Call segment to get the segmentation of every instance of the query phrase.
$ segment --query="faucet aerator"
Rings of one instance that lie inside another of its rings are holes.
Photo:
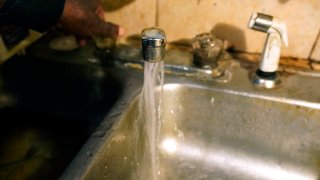
[[[156,28],[147,28],[142,31],[141,37],[142,47],[142,51],[143,59],[148,62],[152,62],[154,63],[163,60],[165,53],[166,38],[165,33],[163,30]]]

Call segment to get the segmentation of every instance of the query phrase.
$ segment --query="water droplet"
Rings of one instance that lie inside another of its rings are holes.
[[[89,151],[85,154],[89,157],[91,157],[93,155],[91,151]]]
[[[126,158],[128,157],[124,157],[124,160],[128,159]]]
[[[112,113],[109,117],[111,118],[119,116],[121,114],[120,110],[119,112]]]
[[[212,105],[213,104],[214,104],[215,99],[214,98],[213,96],[210,101]]]
[[[174,114],[174,110],[172,108],[170,111],[171,114]]]
[[[99,130],[95,132],[91,135],[94,137],[103,137],[105,135],[105,131],[101,130]]]
[[[87,61],[93,63],[97,63],[99,61],[97,59],[93,58],[88,58]]]
[[[106,164],[104,167],[106,170],[108,168]]]
[[[184,133],[180,130],[178,130],[178,136],[180,139],[184,139]]]

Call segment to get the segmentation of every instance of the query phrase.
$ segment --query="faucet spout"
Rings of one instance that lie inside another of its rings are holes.
[[[142,47],[143,59],[148,62],[158,62],[162,60],[163,60],[165,53],[166,38],[165,33],[163,30],[156,28],[148,28],[143,30],[141,35]]]

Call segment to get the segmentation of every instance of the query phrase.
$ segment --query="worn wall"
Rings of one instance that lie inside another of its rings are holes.
[[[261,52],[266,35],[263,33],[251,30],[247,28],[248,20],[253,12],[261,12],[275,16],[286,22],[288,31],[289,41],[289,47],[282,50],[282,56],[316,60],[320,61],[320,42],[318,43],[320,28],[320,0],[219,0],[126,0],[120,1],[104,0],[106,12],[105,16],[107,20],[120,24],[126,28],[127,32],[127,37],[133,37],[138,36],[143,28],[157,26],[165,30],[169,42],[185,42],[186,39],[191,39],[197,34],[204,32],[211,32],[217,36],[225,40],[238,51],[249,52]]]

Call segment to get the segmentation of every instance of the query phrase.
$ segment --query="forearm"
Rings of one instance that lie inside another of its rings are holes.
[[[58,22],[62,14],[65,0],[0,0],[0,5],[2,2],[2,8],[0,8],[0,24],[9,24],[16,25],[37,30],[39,31],[43,31],[47,30]]]

